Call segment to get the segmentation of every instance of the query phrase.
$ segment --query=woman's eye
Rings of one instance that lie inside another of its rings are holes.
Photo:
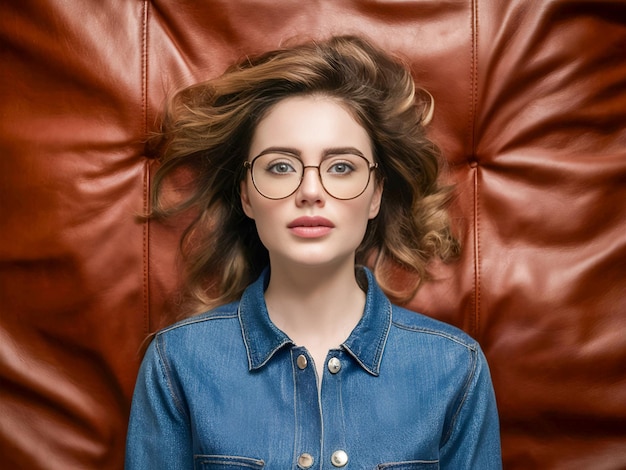
[[[283,174],[295,172],[295,168],[291,164],[287,162],[277,162],[271,164],[266,167],[267,171],[277,174]]]
[[[346,162],[338,162],[331,165],[328,170],[329,173],[341,175],[346,175],[354,171],[354,168],[350,163]]]

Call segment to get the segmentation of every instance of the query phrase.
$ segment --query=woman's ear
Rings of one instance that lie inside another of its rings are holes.
[[[246,177],[240,183],[240,196],[242,207],[244,212],[249,218],[254,219],[252,207],[250,203],[249,195],[248,191],[249,187],[248,182]]]
[[[382,182],[376,184],[375,190],[370,204],[369,219],[375,218],[378,214],[381,206],[383,190],[383,186]]]

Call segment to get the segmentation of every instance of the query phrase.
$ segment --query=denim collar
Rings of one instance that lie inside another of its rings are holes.
[[[392,309],[391,304],[376,282],[375,278],[369,269],[362,267],[358,267],[357,276],[365,276],[367,283],[366,302],[363,316],[348,338],[341,346],[345,350],[369,373],[375,376],[379,375],[381,361],[392,319]],[[264,297],[264,293],[269,282],[269,268],[266,268],[258,279],[245,290],[241,299],[238,313],[244,340],[248,356],[249,370],[261,369],[273,356],[282,346],[294,344],[289,337],[275,326],[271,321],[269,317]]]

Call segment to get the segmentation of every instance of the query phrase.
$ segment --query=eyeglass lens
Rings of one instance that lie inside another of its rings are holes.
[[[296,191],[300,185],[304,175],[305,166],[299,158],[291,155],[279,153],[265,153],[255,158],[252,162],[252,181],[259,193],[270,199],[280,199],[288,197]],[[359,196],[368,185],[372,166],[366,158],[360,155],[346,154],[328,156],[320,163],[318,170],[322,185],[326,192],[336,199],[351,199]],[[316,168],[307,166],[306,168]]]

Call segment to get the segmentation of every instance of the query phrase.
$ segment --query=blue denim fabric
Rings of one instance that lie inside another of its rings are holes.
[[[402,470],[425,469],[501,469],[499,427],[496,405],[487,364],[478,344],[460,330],[432,319],[392,305],[365,268],[368,283],[366,306],[362,319],[342,346],[329,352],[326,364],[314,365],[305,348],[296,345],[270,321],[263,298],[269,275],[267,271],[245,291],[241,300],[171,326],[158,333],[148,349],[140,370],[133,400],[127,443],[126,469],[303,469],[335,469],[347,455],[346,469],[385,469]],[[340,370],[331,372],[327,364],[332,357],[339,360]],[[324,368],[320,389],[314,367]],[[300,458],[306,452],[312,459]]]

